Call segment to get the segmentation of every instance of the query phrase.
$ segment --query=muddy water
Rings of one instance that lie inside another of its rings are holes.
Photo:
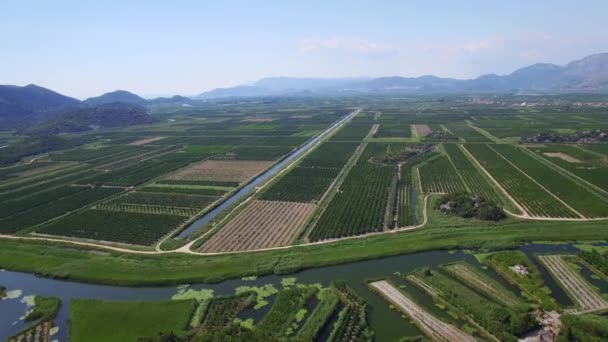
[[[397,311],[389,308],[388,304],[378,295],[367,288],[366,283],[369,280],[388,277],[397,284],[405,285],[407,292],[412,294],[434,313],[441,316],[446,314],[434,306],[432,302],[413,287],[405,282],[399,274],[404,274],[423,266],[436,266],[446,263],[464,260],[474,265],[480,265],[472,255],[461,252],[433,251],[325,267],[302,271],[291,275],[282,276],[270,275],[251,280],[234,279],[215,284],[197,284],[189,287],[196,290],[205,288],[214,290],[215,295],[232,295],[238,286],[259,286],[272,283],[276,288],[281,288],[281,280],[285,277],[296,277],[298,282],[307,284],[318,283],[327,285],[336,280],[346,280],[369,305],[369,321],[377,341],[395,341],[404,336],[413,336],[420,335],[420,331]],[[0,284],[6,287],[7,291],[21,290],[20,298],[0,300],[0,340],[4,340],[27,326],[18,318],[23,316],[27,306],[20,300],[27,295],[57,296],[64,302],[55,321],[61,330],[52,338],[67,342],[67,324],[70,298],[91,298],[111,300],[167,300],[177,293],[177,287],[150,287],[138,288],[95,285],[41,278],[22,273],[3,271],[0,275]],[[519,248],[531,257],[538,253],[577,252],[575,248],[569,245],[527,245]],[[544,274],[547,285],[551,288],[556,299],[563,305],[571,305],[569,298],[540,266]],[[256,313],[250,312],[246,316],[260,319],[268,306]],[[275,298],[269,298],[271,303]],[[497,277],[494,273],[489,275]]]

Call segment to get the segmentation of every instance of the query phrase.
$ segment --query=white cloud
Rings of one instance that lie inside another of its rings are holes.
[[[398,52],[396,48],[388,44],[372,42],[363,39],[355,38],[334,37],[326,39],[312,38],[307,38],[300,41],[300,50],[304,52],[342,52],[355,53],[365,55],[392,55]]]

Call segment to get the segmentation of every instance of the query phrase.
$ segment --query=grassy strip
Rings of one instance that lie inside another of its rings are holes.
[[[39,320],[41,321],[53,319],[56,315],[58,311],[61,304],[61,300],[56,297],[49,297],[38,296],[34,297],[35,305],[34,309],[26,315],[25,320],[28,321],[35,321]]]
[[[304,341],[313,341],[325,323],[330,317],[336,309],[339,300],[338,296],[333,288],[327,288],[320,291],[317,296],[320,300],[317,306],[301,329],[298,333],[297,338]]]
[[[162,332],[173,332],[177,334],[183,333],[187,327],[192,313],[196,306],[196,300],[161,301],[155,302],[114,302],[98,300],[85,300],[75,299],[70,302],[70,315],[69,319],[70,341],[76,342],[80,341],[93,342],[98,341],[102,342],[109,341],[135,341],[143,337],[155,337]]]
[[[6,295],[6,287],[2,286],[0,286],[0,299],[4,298]]]
[[[244,276],[291,272],[303,269],[431,250],[481,247],[500,241],[505,243],[541,240],[551,241],[603,240],[608,238],[608,229],[603,221],[576,222],[549,222],[508,220],[500,224],[484,223],[450,217],[442,217],[429,209],[429,225],[420,230],[395,234],[385,234],[321,245],[301,246],[288,249],[213,256],[200,256],[180,254],[146,256],[113,252],[101,252],[58,243],[0,239],[0,268],[80,281],[121,285],[144,285],[177,284],[191,282],[211,282],[231,278],[239,278]]]

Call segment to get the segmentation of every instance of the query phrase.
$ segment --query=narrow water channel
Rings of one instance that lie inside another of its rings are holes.
[[[293,160],[307,151],[315,144],[333,131],[337,127],[356,115],[359,111],[356,110],[336,122],[324,131],[300,147],[283,158],[272,167],[252,180],[217,206],[192,223],[176,235],[174,239],[182,239],[186,238],[199,228],[206,224],[228,207],[245,196],[249,194],[252,189],[272,176]]]

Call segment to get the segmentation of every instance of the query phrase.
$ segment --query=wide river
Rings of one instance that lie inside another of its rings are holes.
[[[191,284],[190,288],[198,290],[205,288],[214,290],[215,295],[232,295],[237,287],[245,285],[256,286],[273,283],[277,288],[281,288],[281,280],[286,277],[296,277],[299,283],[320,283],[326,285],[335,280],[346,280],[369,305],[369,322],[375,334],[376,341],[396,341],[403,336],[411,336],[420,334],[418,329],[401,316],[398,312],[390,308],[381,298],[366,287],[366,280],[388,277],[397,284],[405,284],[399,274],[406,273],[422,266],[435,266],[453,261],[465,260],[476,266],[481,267],[473,255],[464,252],[433,251],[317,268],[302,271],[289,275],[273,275],[260,277],[254,280],[234,279],[215,284]],[[29,274],[6,271],[1,271],[0,276],[0,284],[17,297],[9,299],[0,300],[0,339],[4,340],[27,326],[21,319],[27,308],[23,297],[32,295],[55,296],[61,298],[63,304],[55,322],[59,328],[59,332],[51,340],[67,341],[67,322],[69,315],[70,300],[74,298],[93,298],[111,300],[168,300],[178,291],[177,286],[159,287],[125,287],[96,285],[42,278]],[[566,244],[560,245],[536,245],[523,245],[520,249],[531,257],[536,253],[576,252],[575,247]],[[542,267],[539,267],[555,298],[563,305],[571,305],[570,300],[545,271]],[[410,285],[407,291],[416,292]],[[492,277],[498,276],[487,270]]]

